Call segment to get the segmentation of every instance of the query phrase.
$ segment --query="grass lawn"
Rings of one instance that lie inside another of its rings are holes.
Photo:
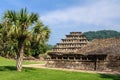
[[[25,65],[30,64],[45,64],[47,62],[44,61],[40,61],[42,62],[38,61],[33,62],[35,61],[23,61],[24,66]]]
[[[15,69],[15,61],[13,60],[11,60],[0,57],[0,80],[120,80],[120,76],[100,74],[88,73],[77,72],[63,71],[58,70],[44,69],[27,68],[23,68],[23,71],[21,72],[17,72]]]

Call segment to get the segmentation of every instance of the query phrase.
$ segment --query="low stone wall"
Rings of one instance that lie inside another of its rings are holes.
[[[101,71],[108,71],[110,72],[113,71],[111,72],[115,71],[120,72],[120,61],[113,62],[103,61],[95,61],[97,62],[89,61],[72,61],[66,60],[68,61],[64,60],[54,60],[56,61],[53,60],[51,61],[47,61],[46,67],[47,65],[47,67],[62,68],[72,69],[83,70],[90,70],[94,71],[92,70]]]
[[[110,69],[112,70],[110,71],[115,71],[120,72],[120,61],[111,61],[107,63],[106,67]]]

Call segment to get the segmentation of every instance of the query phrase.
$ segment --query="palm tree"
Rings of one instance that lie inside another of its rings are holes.
[[[14,55],[10,53],[11,50],[13,54],[14,52],[15,51],[11,49],[14,47],[14,42],[9,40],[11,39],[7,37],[6,36],[8,32],[7,33],[8,28],[3,25],[5,24],[0,23],[0,52],[1,50],[0,55],[6,57],[7,57],[9,56],[7,55],[12,56]],[[9,43],[9,44],[8,45],[8,43]]]
[[[43,41],[47,41],[49,39],[50,35],[50,29],[46,26],[44,26],[41,22],[37,22],[37,23],[33,29],[33,34],[34,32],[33,36],[35,37],[32,37],[36,40],[34,41],[40,41],[38,42]],[[37,34],[37,35],[36,36],[36,34]]]
[[[30,52],[33,52],[33,56],[38,57],[38,55],[44,53],[42,52],[46,52],[44,48],[45,48],[46,44],[46,43],[48,40],[50,36],[50,32],[51,32],[49,28],[48,27],[43,25],[41,22],[37,22],[37,23],[33,29],[33,34],[34,32],[33,37],[31,44],[32,45],[31,48],[32,51]],[[37,34],[39,35],[36,35]]]
[[[31,37],[35,37],[32,35],[36,35],[37,36],[36,38],[42,35],[41,34],[40,32],[38,33],[36,32],[37,30],[39,31],[39,30],[40,29],[35,28],[36,26],[38,23],[38,22],[41,23],[40,21],[38,21],[39,16],[37,15],[39,14],[31,13],[29,14],[26,9],[21,9],[21,10],[17,12],[15,11],[9,10],[5,12],[4,17],[4,22],[5,22],[7,27],[9,27],[7,36],[11,38],[13,40],[17,40],[18,49],[17,53],[17,57],[16,64],[17,71],[21,71],[22,69],[22,65],[24,50],[26,42],[27,43],[31,43],[30,42],[33,38]],[[34,27],[32,30],[31,28],[30,30],[30,27]],[[36,31],[34,30],[34,28],[37,29],[36,30]]]

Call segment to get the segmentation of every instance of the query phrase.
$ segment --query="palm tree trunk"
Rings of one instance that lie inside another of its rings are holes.
[[[23,56],[24,52],[24,46],[22,42],[19,42],[18,45],[18,50],[16,63],[17,71],[21,71],[22,69]]]

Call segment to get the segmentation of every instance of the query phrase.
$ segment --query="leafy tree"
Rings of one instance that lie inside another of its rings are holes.
[[[32,44],[32,42],[36,44],[37,48],[40,42],[41,43],[47,41],[49,37],[50,31],[47,26],[45,26],[41,23],[43,22],[40,22],[38,18],[39,18],[38,14],[34,13],[28,13],[26,9],[21,9],[21,10],[17,12],[15,11],[9,10],[5,12],[4,16],[3,23],[5,23],[2,29],[8,28],[5,30],[7,30],[6,37],[11,40],[11,42],[15,43],[13,42],[15,42],[17,47],[17,50],[16,50],[13,48],[11,49],[15,50],[17,57],[16,61],[16,65],[17,71],[21,71],[22,69],[22,67],[23,55],[25,51],[23,50],[27,50],[29,51]],[[10,44],[9,42],[8,44]]]

